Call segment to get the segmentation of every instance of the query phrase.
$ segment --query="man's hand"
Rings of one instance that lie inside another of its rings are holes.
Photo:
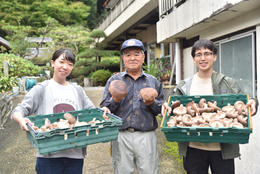
[[[148,106],[152,105],[153,104],[155,100],[154,99],[149,101],[144,99],[143,102]]]
[[[126,95],[127,95],[127,87],[125,83],[123,81],[119,80],[113,80],[110,84],[108,90],[111,93],[113,100],[117,103],[121,102]]]
[[[108,115],[107,117],[106,113],[111,113],[109,109],[107,107],[103,107],[100,109],[104,110],[103,117],[104,119],[108,119]]]
[[[117,103],[121,102],[124,98],[126,96],[120,95],[112,95],[113,100]]]
[[[165,113],[167,111],[167,116],[169,116],[169,114],[171,113],[172,110],[170,106],[167,105],[167,103],[164,103],[161,108],[161,113],[163,117]],[[167,111],[168,110],[168,111]]]
[[[254,115],[256,112],[256,102],[252,99],[250,99],[244,107],[245,114],[248,115],[248,108],[250,105],[251,115]]]
[[[148,106],[152,105],[154,103],[155,99],[158,95],[158,93],[154,88],[148,87],[146,88],[144,88],[140,90],[140,94],[143,99],[144,103]]]

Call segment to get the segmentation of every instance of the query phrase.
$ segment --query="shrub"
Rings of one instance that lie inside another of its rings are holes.
[[[38,76],[41,72],[41,68],[36,65],[35,65],[30,61],[26,59],[13,55],[15,54],[10,54],[4,53],[6,54],[0,54],[0,71],[4,72],[3,71],[3,61],[9,61],[10,65],[11,65],[9,68],[9,75],[14,77],[31,76]]]
[[[94,72],[92,76],[93,80],[94,83],[98,85],[105,86],[105,85],[107,81],[111,76],[111,72],[106,70],[99,70],[95,72]]]
[[[0,76],[0,85],[1,83],[0,88],[0,94],[1,92],[4,93],[8,91],[11,91],[12,89],[12,87],[18,86],[18,81],[16,77],[12,77],[8,78],[6,76],[2,76],[1,78]]]
[[[41,69],[41,71],[50,70],[50,76],[52,79],[54,71],[53,67],[47,66],[42,66]],[[46,72],[42,73],[45,74],[45,73]]]
[[[95,58],[82,59],[78,60],[75,64],[72,72],[70,76],[71,78],[75,78],[79,76],[79,75],[83,75],[88,78],[91,73],[100,69],[106,69],[111,71],[112,72],[116,72],[120,71],[120,57],[105,57],[101,59],[101,62],[95,62]]]

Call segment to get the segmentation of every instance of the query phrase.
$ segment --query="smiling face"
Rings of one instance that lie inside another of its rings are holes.
[[[122,57],[124,61],[125,67],[127,69],[128,73],[131,72],[141,72],[141,69],[142,65],[144,62],[145,55],[142,52],[140,48],[135,47],[132,47],[125,49],[123,53],[124,53]]]
[[[66,81],[66,77],[70,74],[73,68],[73,63],[68,60],[65,59],[64,54],[61,54],[54,62],[52,59],[51,63],[53,68],[54,68],[54,72],[53,79],[57,82],[61,84],[62,84]]]
[[[213,72],[213,64],[216,60],[217,58],[217,54],[214,54],[210,49],[202,47],[201,47],[195,51],[195,56],[193,58],[194,63],[195,63],[198,68],[200,73],[206,73]]]

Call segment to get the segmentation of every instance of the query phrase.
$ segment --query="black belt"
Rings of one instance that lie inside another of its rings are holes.
[[[148,132],[148,131],[144,131],[138,130],[134,128],[127,128],[124,130],[120,130],[121,132],[125,131],[132,132],[138,132],[136,131],[144,132]],[[150,131],[152,130],[148,130]]]

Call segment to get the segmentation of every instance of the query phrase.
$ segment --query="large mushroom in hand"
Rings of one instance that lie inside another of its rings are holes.
[[[76,120],[74,116],[69,113],[65,113],[64,116],[65,119],[68,120],[68,123],[73,124],[77,123],[76,122]]]
[[[123,81],[119,80],[115,80],[110,83],[108,91],[110,92],[115,102],[119,103],[127,94],[127,87],[125,83]]]
[[[158,96],[158,92],[153,88],[149,87],[145,88],[144,88],[140,90],[140,94],[144,101],[147,106],[148,104],[148,106],[152,104],[157,96]]]

